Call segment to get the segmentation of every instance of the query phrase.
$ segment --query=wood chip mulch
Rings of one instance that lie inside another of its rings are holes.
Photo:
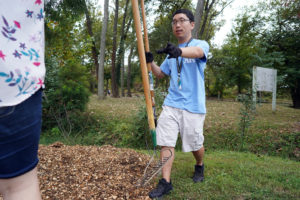
[[[38,167],[38,173],[42,195],[42,199],[60,200],[77,199],[84,200],[86,199],[91,200],[132,199],[149,199],[148,194],[151,189],[156,185],[150,184],[143,187],[136,187],[135,185],[142,176],[146,165],[149,160],[149,156],[137,152],[131,149],[117,148],[109,145],[101,146],[67,146],[61,143],[55,143],[48,146],[40,145],[39,152],[39,157],[40,161]]]

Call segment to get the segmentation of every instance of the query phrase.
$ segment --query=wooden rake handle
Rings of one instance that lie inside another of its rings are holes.
[[[144,46],[141,28],[140,16],[139,11],[138,4],[138,0],[131,0],[132,4],[133,14],[136,33],[138,45],[138,51],[142,76],[142,80],[143,84],[144,92],[145,97],[147,114],[148,118],[148,122],[151,134],[152,134],[152,139],[155,147],[156,145],[156,136],[154,118],[152,107],[152,104],[150,96],[150,90],[149,83],[147,66],[146,61]]]
[[[150,52],[148,36],[147,25],[146,15],[145,11],[144,0],[141,0],[141,7],[143,23],[144,36],[145,46],[145,50],[146,52]],[[154,94],[153,79],[151,65],[151,63],[147,63],[147,66],[149,74],[150,88],[150,92],[152,103],[152,107],[155,107],[155,98]],[[154,112],[154,116],[155,118],[155,114]],[[152,83],[152,87],[151,85]],[[154,110],[155,112],[155,109]]]

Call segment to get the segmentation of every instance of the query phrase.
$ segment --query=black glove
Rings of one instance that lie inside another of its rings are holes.
[[[150,63],[153,62],[154,58],[153,59],[153,54],[150,52],[145,52],[146,59],[146,63]]]
[[[168,42],[167,46],[165,48],[158,50],[157,51],[158,55],[159,54],[165,53],[169,55],[168,58],[168,59],[173,58],[179,58],[177,57],[181,56],[182,52],[182,50],[176,46],[171,43]]]

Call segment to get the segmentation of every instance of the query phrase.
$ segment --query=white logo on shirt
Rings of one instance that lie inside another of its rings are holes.
[[[185,58],[184,61],[184,63],[195,63],[197,61],[193,58]]]

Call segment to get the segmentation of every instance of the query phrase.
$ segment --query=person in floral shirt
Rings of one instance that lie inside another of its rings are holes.
[[[41,199],[37,174],[38,155],[37,157],[40,132],[41,130],[42,94],[41,88],[43,87],[45,75],[44,52],[44,2],[41,0],[15,0],[3,1],[0,1],[0,192],[5,199],[31,199],[29,200]]]

